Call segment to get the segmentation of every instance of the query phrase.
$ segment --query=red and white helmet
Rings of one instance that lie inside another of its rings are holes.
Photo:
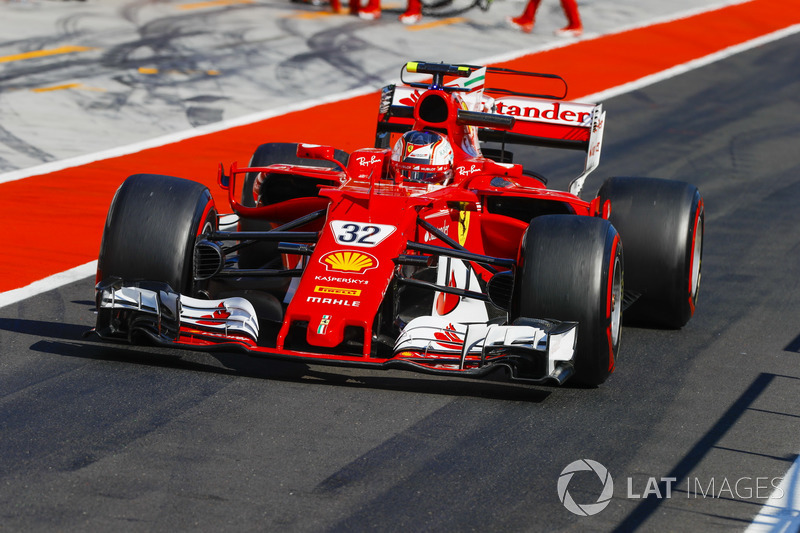
[[[445,184],[452,178],[454,154],[451,145],[445,136],[437,132],[412,130],[407,132],[396,142],[392,154],[392,168],[396,177],[402,180],[430,184]]]

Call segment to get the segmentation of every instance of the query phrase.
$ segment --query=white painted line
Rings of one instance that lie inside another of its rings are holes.
[[[520,49],[507,53],[473,61],[472,64],[484,65],[494,63],[499,63],[514,60],[524,56],[569,46],[581,41],[588,41],[640,29],[684,19],[736,5],[749,3],[754,0],[726,0],[718,3],[695,8],[633,24],[619,28],[612,33],[606,33],[602,34],[589,32],[580,37],[567,39],[562,38],[540,46],[526,49]]]
[[[0,175],[0,184],[92,163],[98,161],[126,155],[204,135],[254,123],[278,116],[328,103],[332,103],[371,93],[380,89],[380,86],[372,86],[291,104],[278,108],[248,115],[166,135],[133,144],[17,170]],[[625,27],[611,34],[588,34],[579,39],[560,40],[527,49],[519,49],[509,53],[476,60],[471,63],[482,65],[504,62],[528,55],[572,45],[578,40],[589,40],[664,23],[683,19],[735,5],[747,3],[753,0],[726,0],[718,3],[673,14]],[[386,83],[399,83],[398,79]]]
[[[368,87],[293,104],[276,109],[249,115],[148,140],[143,142],[45,164],[0,175],[0,184],[124,155],[260,121],[323,104],[336,102],[371,93],[379,87]],[[800,531],[800,457],[798,457],[745,533],[795,533]],[[691,71],[765,44],[770,43],[800,32],[800,25],[795,25],[772,33],[623,85],[590,95],[577,98],[597,102],[628,93]],[[47,277],[22,288],[0,293],[0,308],[86,278],[95,274],[97,266],[96,260],[63,272]],[[753,0],[733,0],[688,11],[675,15],[624,28],[617,33],[682,19],[734,5],[746,3]],[[575,39],[560,42],[499,56],[476,60],[474,64],[492,64],[515,59],[523,56],[573,44]],[[582,40],[596,39],[602,35],[586,35]]]
[[[722,60],[763,45],[782,39],[800,32],[800,23],[737,45],[735,45],[704,57],[696,59],[649,76],[644,77],[638,80],[597,93],[577,98],[584,100],[598,102],[646,87]]]
[[[240,126],[247,125],[268,119],[328,103],[333,103],[375,92],[378,89],[371,87],[363,88],[287,105],[282,107],[215,123],[158,137],[137,143],[88,154],[17,170],[0,175],[0,184],[19,180],[88,164],[99,161],[127,155],[201,136],[226,130]]]
[[[4,307],[46,292],[83,279],[95,275],[97,267],[97,260],[85,264],[57,274],[48,277],[21,288],[0,293],[0,308]]]
[[[746,533],[795,533],[800,530],[800,457],[798,457],[787,472],[779,485],[745,532]]]
[[[147,149],[256,122],[322,104],[335,102],[371,93],[376,89],[369,87],[293,104],[277,109],[250,115],[160,137],[136,144],[11,172],[0,176],[0,184],[105,159],[134,153]],[[627,93],[690,71],[762,45],[800,32],[800,25],[795,25],[710,55],[605,91],[580,98],[587,100],[599,101]],[[92,275],[96,269],[96,261],[43,279],[22,288],[0,293],[0,308]],[[745,1],[721,2],[715,7],[701,9],[656,22],[647,23],[635,27],[644,27],[663,22],[683,18]],[[566,45],[547,46],[536,50],[529,50],[516,53],[512,56],[498,56],[474,62],[480,64],[495,63],[541,51]]]

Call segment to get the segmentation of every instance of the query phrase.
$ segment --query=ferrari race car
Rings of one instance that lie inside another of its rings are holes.
[[[122,183],[110,205],[99,255],[96,291],[97,319],[95,331],[101,338],[204,350],[241,350],[251,354],[314,363],[388,369],[395,368],[452,376],[481,377],[500,371],[513,381],[599,385],[613,372],[618,357],[622,317],[658,327],[681,328],[694,313],[700,279],[704,216],[703,201],[696,187],[687,183],[647,178],[609,178],[591,201],[580,198],[585,179],[598,165],[605,120],[602,105],[565,101],[567,83],[557,76],[481,66],[410,62],[403,66],[399,83],[382,89],[374,146],[347,153],[329,146],[272,142],[258,147],[247,167],[219,168],[218,185],[227,192],[232,212],[221,216],[207,187],[195,182],[162,175],[135,174]],[[584,152],[583,172],[572,180],[567,191],[549,190],[542,176],[513,162],[510,146],[560,148]],[[563,82],[563,94],[536,94],[514,90],[544,79]],[[488,80],[517,80],[503,89],[489,87]]]

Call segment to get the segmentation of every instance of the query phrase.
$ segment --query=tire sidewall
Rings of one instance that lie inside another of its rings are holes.
[[[578,322],[578,336],[574,361],[576,373],[573,382],[589,385],[599,385],[613,372],[620,344],[621,332],[620,321],[616,320],[612,331],[612,315],[619,316],[624,268],[621,239],[609,221],[597,218],[565,215],[548,215],[534,219],[525,234],[520,253],[520,265],[511,312],[512,316]],[[614,266],[619,278],[619,295],[612,303]]]
[[[115,194],[108,212],[98,259],[98,270],[103,279],[117,277],[129,282],[150,281],[167,283],[174,291],[191,295],[193,284],[192,262],[194,245],[199,235],[207,228],[216,229],[216,210],[213,199],[208,189],[199,183],[174,177],[148,174],[139,174],[128,177]]]

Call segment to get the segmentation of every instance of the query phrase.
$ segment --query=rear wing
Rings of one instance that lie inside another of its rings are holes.
[[[401,70],[401,85],[389,85],[382,90],[375,147],[391,148],[391,133],[403,133],[413,128],[415,123],[414,111],[419,98],[426,90],[438,88],[460,99],[466,122],[475,126],[479,141],[579,150],[586,154],[583,172],[569,183],[569,192],[579,196],[585,179],[599,164],[605,120],[605,112],[600,104],[590,104],[563,100],[567,92],[566,82],[560,76],[492,67],[409,62]],[[432,74],[432,82],[408,81],[403,77],[407,73]],[[527,92],[535,82],[546,90],[540,93]],[[498,78],[506,85],[502,88],[491,86]]]

